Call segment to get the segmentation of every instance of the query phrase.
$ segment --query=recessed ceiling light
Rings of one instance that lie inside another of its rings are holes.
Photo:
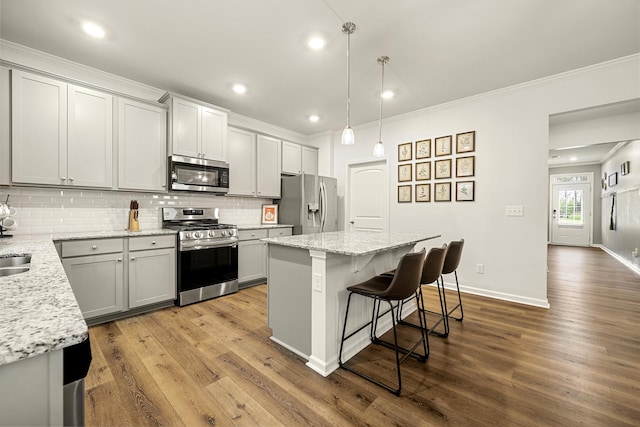
[[[569,160],[573,162],[577,160],[577,157],[573,156],[572,158],[571,156]]]
[[[308,45],[309,47],[314,50],[318,50],[322,49],[325,45],[326,44],[325,40],[319,37],[313,37],[309,40]]]
[[[382,96],[383,99],[390,99],[394,97],[394,92],[390,90],[387,90],[383,92],[381,96]]]
[[[82,26],[82,27],[85,32],[93,37],[98,38],[102,38],[105,36],[105,32],[103,28],[97,24],[96,24],[92,22],[84,22]]]
[[[310,121],[315,123],[319,121],[320,117],[317,115],[310,115],[309,118]]]
[[[246,93],[247,87],[242,84],[234,84],[232,88],[234,92],[239,93],[237,94],[242,94]]]

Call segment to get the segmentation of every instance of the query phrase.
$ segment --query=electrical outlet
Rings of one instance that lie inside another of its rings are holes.
[[[479,264],[481,263],[477,264],[476,265],[476,273],[479,274],[484,274],[484,264]]]
[[[505,215],[508,216],[524,216],[524,209],[522,205],[514,205],[510,206],[506,206],[505,211]]]
[[[313,273],[312,276],[312,290],[316,292],[322,292],[322,275],[317,273]]]

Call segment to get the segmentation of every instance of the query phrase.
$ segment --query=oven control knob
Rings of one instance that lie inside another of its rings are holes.
[[[228,233],[224,230],[220,232],[222,233],[221,234],[222,236],[226,236],[227,234]]]
[[[187,239],[190,239],[192,237],[192,233],[190,232],[186,232],[185,235]]]
[[[198,239],[202,237],[201,233],[199,232],[194,232],[193,235],[194,238]]]
[[[208,233],[209,237],[215,237],[215,232],[214,230],[210,230]]]

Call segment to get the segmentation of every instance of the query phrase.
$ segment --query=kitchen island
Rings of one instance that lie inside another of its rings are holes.
[[[413,249],[416,243],[440,237],[435,235],[408,233],[380,233],[360,232],[331,232],[262,239],[268,244],[268,325],[272,330],[272,340],[308,360],[307,366],[326,377],[338,367],[338,354],[340,337],[344,320],[347,295],[347,287],[395,268],[403,255]],[[367,321],[371,316],[372,303],[369,299],[359,298],[352,301],[348,325],[356,325]],[[370,343],[368,330],[362,330],[344,351],[345,361]],[[380,331],[390,327],[390,323],[380,322]]]

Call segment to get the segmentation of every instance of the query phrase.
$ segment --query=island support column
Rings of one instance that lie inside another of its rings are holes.
[[[307,366],[324,376],[328,375],[339,367],[338,355],[346,304],[347,292],[345,288],[395,268],[400,258],[414,247],[409,245],[399,248],[362,256],[353,256],[309,250],[311,258],[311,352]],[[367,322],[371,315],[372,303],[370,299],[361,298],[352,301],[352,309],[350,309],[349,325]],[[345,349],[345,360],[347,360],[370,343],[368,331],[362,330]],[[390,328],[391,322],[387,319],[380,322],[378,326],[379,332]],[[409,312],[413,309],[413,303],[404,308]]]

